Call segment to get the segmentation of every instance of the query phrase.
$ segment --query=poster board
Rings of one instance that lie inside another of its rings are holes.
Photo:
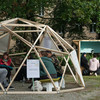
[[[39,64],[39,60],[34,59],[36,60],[32,59],[28,59],[27,62],[27,78],[40,78],[40,71]]]

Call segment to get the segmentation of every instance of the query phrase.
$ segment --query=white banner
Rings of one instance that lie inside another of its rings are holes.
[[[28,59],[27,62],[27,78],[40,78],[40,71],[39,64],[39,60]]]
[[[83,83],[84,87],[85,85],[82,75],[80,67],[78,60],[77,55],[75,50],[74,50],[70,53],[70,57],[75,69],[79,76],[81,80],[81,82]]]

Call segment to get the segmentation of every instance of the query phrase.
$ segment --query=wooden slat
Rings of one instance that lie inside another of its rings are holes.
[[[1,34],[0,39],[8,35],[10,33],[7,33],[2,35]]]
[[[47,48],[39,46],[35,46],[36,48],[41,49],[47,50],[58,53],[68,55],[68,53],[66,52],[59,51],[52,49]]]
[[[22,24],[4,24],[3,25],[7,26],[11,26],[24,27],[35,27],[35,25]]]
[[[100,41],[100,40],[73,40],[73,42],[77,42],[84,41],[90,41],[93,42],[91,41],[96,42]]]
[[[46,91],[8,91],[7,94],[57,94],[57,91],[48,92]]]
[[[75,88],[63,90],[58,91],[61,93],[68,92],[76,91],[84,89],[84,87],[77,87],[79,88]]]
[[[24,30],[20,31],[12,31],[18,33],[27,32],[25,33],[30,32],[41,32],[41,30]]]

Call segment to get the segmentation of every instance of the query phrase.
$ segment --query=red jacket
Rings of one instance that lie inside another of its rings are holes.
[[[7,62],[8,66],[12,65],[11,64],[11,60],[10,58]],[[3,59],[0,59],[0,65],[4,65]]]

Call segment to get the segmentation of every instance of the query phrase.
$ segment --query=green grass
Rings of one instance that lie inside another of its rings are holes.
[[[100,75],[96,76],[98,77],[94,76],[83,76],[83,77],[85,81],[89,80],[93,80],[100,81]]]

